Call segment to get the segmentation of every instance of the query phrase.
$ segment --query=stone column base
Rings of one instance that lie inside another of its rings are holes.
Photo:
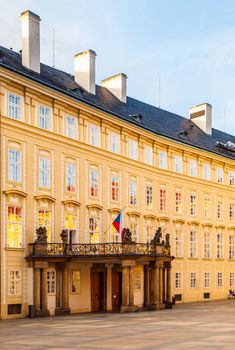
[[[49,310],[35,310],[35,316],[38,317],[46,317],[50,316],[50,314]]]
[[[172,307],[172,302],[165,302],[165,308],[168,309],[172,309],[173,305]]]
[[[148,308],[149,311],[161,310],[165,308],[165,304],[159,303],[151,303],[153,304],[149,304],[147,308]]]
[[[127,312],[137,312],[138,310],[138,306],[134,305],[128,305],[126,306],[121,306],[120,312],[124,313]]]
[[[66,315],[70,314],[70,308],[56,308],[55,311],[55,315]]]

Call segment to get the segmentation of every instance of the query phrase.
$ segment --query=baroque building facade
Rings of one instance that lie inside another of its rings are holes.
[[[212,109],[209,103],[190,108],[188,119],[149,105],[126,96],[126,75],[122,73],[103,80],[100,85],[95,85],[95,51],[89,50],[76,55],[74,76],[40,63],[40,17],[27,10],[21,15],[22,25],[22,53],[17,53],[0,46],[1,187],[0,217],[1,233],[1,318],[11,318],[29,315],[47,315],[105,310],[135,311],[139,309],[159,309],[171,306],[172,295],[179,302],[225,299],[230,289],[234,289],[235,277],[235,162],[235,137],[211,128]],[[122,227],[129,228],[132,234],[132,242],[127,239],[123,241],[120,234],[111,226],[118,213],[122,213]]]

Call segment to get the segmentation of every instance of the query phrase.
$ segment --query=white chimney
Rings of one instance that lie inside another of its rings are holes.
[[[126,103],[126,83],[127,77],[124,73],[120,73],[115,75],[101,81],[101,86],[106,88],[122,102]]]
[[[201,129],[206,133],[211,135],[212,131],[212,107],[210,104],[206,103],[195,106],[189,109],[189,118]]]
[[[22,34],[22,64],[29,69],[38,73],[40,73],[40,17],[32,12],[28,10],[22,13],[21,12]]]
[[[74,59],[75,77],[75,82],[78,84],[90,93],[94,94],[96,93],[95,84],[95,65],[96,53],[92,50],[89,50],[82,52],[75,55]]]

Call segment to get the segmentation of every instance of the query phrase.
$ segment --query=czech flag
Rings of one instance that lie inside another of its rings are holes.
[[[112,224],[115,228],[117,231],[118,232],[120,233],[121,227],[121,213],[120,213],[113,222]]]

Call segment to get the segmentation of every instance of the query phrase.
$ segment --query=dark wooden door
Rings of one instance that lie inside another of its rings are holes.
[[[100,311],[101,300],[100,299],[100,273],[96,271],[92,271],[91,274],[91,308],[93,312],[98,311]]]
[[[115,311],[119,311],[121,307],[122,299],[122,273],[120,272],[113,271],[112,276],[112,309]]]

